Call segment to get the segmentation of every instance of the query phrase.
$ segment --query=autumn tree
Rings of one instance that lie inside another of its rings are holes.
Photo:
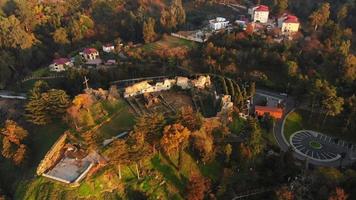
[[[8,17],[1,17],[0,20],[0,47],[5,48],[10,48],[27,49],[33,46],[37,40],[36,39],[33,33],[30,33],[26,31],[20,21],[13,15],[12,15]]]
[[[163,9],[161,12],[160,22],[161,24],[166,30],[171,31],[173,30],[171,29],[176,29],[178,25],[185,23],[186,17],[185,11],[182,4],[182,0],[173,0],[171,4],[168,8]]]
[[[122,178],[122,174],[121,165],[129,164],[130,163],[129,156],[128,147],[125,141],[123,140],[117,140],[112,143],[111,147],[107,156],[110,160],[110,162],[111,162],[117,165],[120,179]]]
[[[228,162],[230,161],[230,159],[232,152],[232,145],[231,144],[227,144],[226,146],[225,144],[224,152],[226,157],[225,161]]]
[[[155,145],[159,143],[159,141],[162,136],[163,127],[164,127],[166,122],[164,117],[162,113],[154,112],[156,113],[143,115],[138,118],[137,117],[136,123],[134,127],[134,132],[140,132],[144,134],[145,140],[155,148]]]
[[[170,155],[175,152],[178,152],[178,168],[180,168],[182,156],[182,152],[188,143],[189,138],[191,134],[190,130],[182,125],[178,123],[177,124],[169,125],[166,126],[163,131],[163,136],[160,141],[160,145],[163,150],[166,154]]]
[[[337,12],[337,22],[340,23],[347,17],[348,13],[348,8],[347,4],[342,4],[344,5],[341,5]]]
[[[0,134],[3,136],[2,147],[2,154],[5,158],[10,159],[14,162],[15,165],[19,165],[23,163],[25,159],[27,152],[27,146],[21,143],[27,138],[28,134],[28,132],[20,126],[14,121],[8,119],[5,123],[5,127],[1,130]]]
[[[55,43],[62,45],[69,44],[70,42],[68,38],[67,30],[66,29],[61,27],[54,31],[53,35],[53,39]]]
[[[94,119],[93,113],[92,113],[90,108],[96,103],[96,101],[91,95],[84,93],[86,94],[81,94],[76,96],[72,102],[72,105],[67,109],[68,119],[74,126],[78,129],[82,127],[87,127],[91,126],[95,124]]]
[[[349,82],[356,80],[356,56],[352,54],[350,54],[346,56],[346,57],[343,61],[341,68],[341,74],[343,79]]]
[[[292,77],[296,77],[298,73],[298,64],[294,61],[289,61],[285,64],[287,65],[287,70],[288,76]]]
[[[209,161],[213,159],[215,154],[214,149],[214,139],[211,133],[209,132],[204,128],[201,129],[192,133],[193,144],[193,148],[198,151],[201,158],[204,163]]]
[[[356,96],[354,95],[346,99],[345,114],[346,112],[345,124],[343,130],[343,131],[347,131],[354,132],[356,131]]]
[[[155,26],[155,21],[152,17],[148,18],[148,20],[144,22],[143,27],[143,35],[145,43],[149,43],[154,42],[157,36],[156,37]]]
[[[255,119],[249,118],[248,121],[248,129],[250,132],[250,136],[248,141],[247,142],[248,149],[249,149],[251,153],[251,157],[254,158],[262,153],[264,146],[261,130]]]
[[[208,192],[209,192],[211,185],[211,181],[201,175],[197,174],[192,174],[189,179],[189,181],[186,190],[186,199],[189,200],[203,200],[207,193]]]
[[[342,188],[338,187],[337,187],[333,193],[329,196],[328,200],[346,200],[348,199],[348,195],[346,193]]]
[[[322,110],[325,114],[324,120],[323,120],[322,124],[324,124],[328,116],[335,116],[341,113],[343,109],[344,101],[345,100],[341,97],[337,96],[337,92],[335,87],[334,86],[324,85],[326,86],[322,87],[322,101],[321,99]]]
[[[41,81],[37,81],[34,86],[34,87],[30,92],[30,100],[26,105],[25,109],[27,113],[26,116],[29,121],[37,125],[44,125],[49,123],[53,121],[53,119],[61,118],[66,112],[67,107],[68,107],[70,102],[69,97],[63,90],[52,89],[48,90],[48,86],[46,82]]]
[[[322,27],[328,21],[330,14],[330,4],[328,3],[323,3],[318,9],[311,14],[309,18],[312,26],[314,26],[314,30],[316,30],[319,28],[317,27]]]
[[[4,51],[0,51],[0,89],[4,89],[6,85],[13,77],[15,70],[15,58],[10,52]]]
[[[278,200],[293,200],[294,198],[293,192],[289,190],[289,188],[285,186],[281,187],[277,190],[276,190],[275,194],[276,192],[276,196]]]
[[[288,0],[275,0],[275,11],[277,15],[279,15],[286,11],[286,10],[288,7]]]
[[[199,112],[194,112],[193,108],[190,106],[185,106],[187,107],[183,107],[179,110],[177,118],[179,118],[176,120],[191,131],[199,130],[201,127],[203,118]]]
[[[85,14],[77,13],[77,14],[71,17],[68,27],[70,37],[72,42],[77,42],[83,39],[84,38],[88,38],[92,36],[93,34],[94,22],[91,17]]]

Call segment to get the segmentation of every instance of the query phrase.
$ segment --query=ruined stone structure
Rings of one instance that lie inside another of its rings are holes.
[[[67,137],[68,137],[67,133],[64,133],[56,142],[52,147],[47,153],[44,158],[40,163],[36,171],[37,175],[41,175],[44,173],[54,165],[61,159],[63,153],[62,150],[65,145],[66,145]]]
[[[204,89],[208,87],[210,87],[211,83],[210,76],[199,76],[197,79],[191,80],[186,77],[177,77],[174,79],[166,79],[162,82],[159,82],[153,85],[150,84],[149,81],[143,81],[135,84],[131,86],[125,88],[124,97],[126,98],[146,93],[158,92],[166,90],[170,90],[175,84],[183,89],[189,89],[193,87],[196,88],[200,89]]]

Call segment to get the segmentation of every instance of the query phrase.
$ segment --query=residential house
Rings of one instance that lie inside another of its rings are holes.
[[[103,45],[102,48],[104,52],[109,53],[116,51],[115,50],[115,46],[111,44],[105,44],[107,45]]]
[[[209,21],[209,26],[213,31],[214,29],[214,31],[223,29],[227,27],[229,23],[230,22],[225,19],[226,18],[221,17],[217,17],[217,18],[210,20]]]
[[[289,13],[285,13],[279,17],[278,20],[278,26],[281,30],[282,34],[286,34],[287,35],[295,33],[299,31],[300,24],[299,20],[296,16],[288,14]]]
[[[255,106],[255,111],[258,116],[264,116],[265,114],[269,114],[270,116],[275,118],[277,119],[281,119],[283,115],[283,109],[275,107],[263,106]]]
[[[72,67],[73,65],[73,64],[70,59],[66,58],[61,58],[57,59],[54,59],[52,64],[50,66],[49,64],[50,71],[59,72],[66,71],[66,67]]]
[[[264,5],[260,5],[249,9],[248,12],[251,16],[252,21],[255,22],[266,23],[268,22],[269,14],[269,7]]]
[[[190,84],[189,83],[189,79],[186,77],[177,77],[176,85],[182,88],[183,89],[187,89],[191,88]]]
[[[80,52],[80,55],[87,61],[99,59],[99,52],[94,48],[86,48],[82,51],[84,52]]]

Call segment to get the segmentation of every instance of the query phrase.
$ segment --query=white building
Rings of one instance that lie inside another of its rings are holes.
[[[189,83],[189,79],[186,77],[177,77],[177,80],[176,85],[182,88],[183,89],[187,89],[191,88],[190,84]]]
[[[154,85],[152,85],[147,81],[143,81],[135,84],[131,86],[125,88],[124,96],[125,98],[134,96],[142,94],[147,93],[157,92],[171,89],[172,86],[176,84],[176,80],[174,79],[166,79],[162,82],[159,82]]]
[[[248,12],[251,16],[253,22],[267,23],[268,22],[269,12],[269,7],[264,5],[260,5],[249,9]]]
[[[280,17],[278,19],[278,26],[281,30],[282,34],[286,34],[287,35],[292,34],[299,31],[300,24],[298,19],[296,16],[285,13]]]
[[[146,93],[157,92],[168,90],[170,90],[175,84],[183,89],[189,89],[193,87],[200,89],[204,89],[211,86],[211,81],[210,76],[199,76],[197,79],[191,80],[186,77],[178,77],[175,79],[166,79],[162,82],[157,82],[155,85],[151,84],[147,81],[142,81],[140,82],[125,88],[124,97],[125,98],[126,98]]]
[[[102,48],[104,52],[109,53],[116,51],[115,50],[115,46],[111,44],[105,44],[107,45],[103,45]]]
[[[94,48],[87,48],[82,51],[84,52],[80,52],[80,55],[87,61],[99,59],[99,52]]]
[[[227,19],[221,17],[217,17],[217,18],[210,20],[209,21],[209,25],[212,30],[219,30],[223,29],[227,27],[229,23],[230,22],[225,20]]]
[[[65,71],[66,69],[66,67],[72,67],[73,65],[73,64],[70,59],[66,58],[58,58],[60,59],[55,59],[51,65],[49,65],[50,71],[59,72]]]

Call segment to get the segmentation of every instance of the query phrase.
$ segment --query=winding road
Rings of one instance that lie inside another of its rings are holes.
[[[276,121],[274,126],[273,129],[274,136],[281,150],[285,152],[291,149],[291,146],[287,140],[284,135],[284,128],[285,122],[289,114],[293,112],[294,111],[296,107],[296,103],[293,98],[281,95],[278,93],[273,92],[264,90],[257,89],[255,93],[261,95],[265,96],[269,96],[273,98],[281,99],[285,102],[285,106],[284,113],[282,119]],[[340,165],[345,166],[352,164],[355,160],[351,160],[350,156],[346,156],[343,158],[334,161],[328,162],[321,162],[317,160],[310,159],[304,156],[293,151],[293,156],[299,160],[304,160],[311,164],[317,165],[318,166],[339,167]]]

